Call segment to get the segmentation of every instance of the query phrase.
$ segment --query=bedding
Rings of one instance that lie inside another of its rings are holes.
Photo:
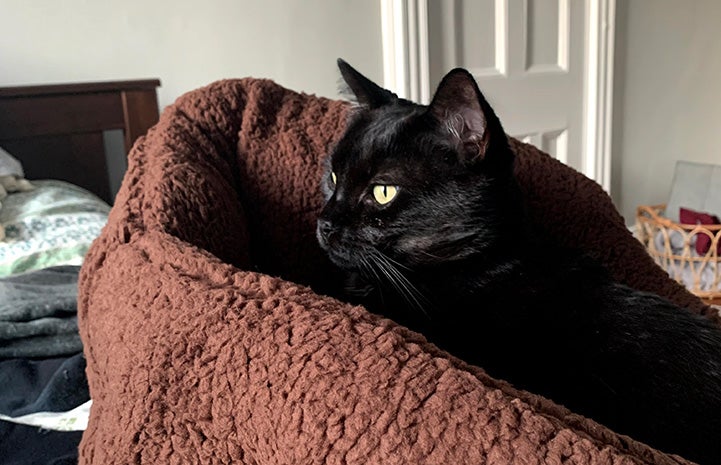
[[[0,223],[4,224],[6,238],[0,243],[0,277],[60,265],[80,265],[91,243],[99,234],[106,221],[111,207],[89,191],[64,181],[51,180],[32,180],[34,190],[13,193],[4,199],[0,211]]]
[[[76,322],[77,272],[88,248],[106,222],[110,206],[99,200],[112,201],[114,188],[107,165],[121,151],[125,153],[140,134],[157,121],[157,80],[128,81],[6,87],[0,89],[0,245],[0,462],[4,464],[76,464],[78,454],[77,448],[88,417],[90,405],[84,358]],[[21,181],[23,174],[36,186],[31,192],[17,193],[29,186]],[[115,131],[109,148],[105,143],[106,131]]]
[[[24,179],[24,172],[21,163],[2,148],[0,146],[0,210],[2,207],[2,201],[12,192],[31,190],[32,186],[28,181]],[[5,236],[5,232],[4,225],[0,221],[0,241],[4,240]]]
[[[0,419],[13,423],[40,426],[47,430],[66,431],[83,431],[87,422],[87,416],[84,412],[90,400],[85,372],[85,360],[81,352],[63,357],[51,357],[34,360],[23,358],[0,361]]]
[[[365,310],[338,300],[340,279],[315,242],[315,219],[322,202],[318,185],[327,149],[343,131],[350,104],[294,92],[265,79],[224,80],[184,95],[164,111],[158,124],[136,143],[129,157],[129,168],[106,225],[82,264],[79,286],[79,323],[93,405],[80,448],[81,464],[146,463],[251,463],[256,465],[302,463],[379,463],[676,464],[688,462],[652,449],[532,393],[520,391],[435,348],[420,335]],[[568,245],[583,248],[603,262],[616,278],[638,289],[653,291],[712,319],[715,313],[656,266],[641,244],[632,237],[610,199],[597,184],[531,146],[514,140],[518,176],[539,234],[550,234]]]
[[[56,266],[0,278],[0,359],[23,357],[52,357],[82,352],[82,346],[77,327],[77,294],[78,266]]]
[[[0,177],[5,176],[14,176],[23,177],[24,173],[22,165],[18,160],[0,146]]]
[[[78,332],[76,311],[78,266],[58,266],[0,277],[0,454],[0,462],[5,464],[28,465],[77,463],[77,449],[88,419],[91,404],[85,372],[85,360]]]
[[[23,465],[58,464],[77,464],[77,449],[82,435],[83,423],[87,421],[87,414],[82,411],[89,400],[87,381],[85,377],[85,361],[81,352],[67,357],[53,357],[40,360],[18,359],[0,361],[0,428],[0,455],[3,464]]]
[[[82,431],[54,431],[36,427],[12,423],[0,422],[0,455],[3,459],[3,465],[76,465],[78,461],[78,445],[82,437]]]
[[[22,465],[77,463],[77,448],[87,423],[91,403],[88,388],[82,344],[78,332],[76,311],[78,266],[57,266],[0,277],[0,455],[2,463]]]
[[[73,184],[58,180],[34,180],[31,185],[24,181],[23,190],[3,192],[0,214],[3,235],[0,241],[0,456],[5,464],[77,464],[77,448],[89,415],[90,402],[82,346],[77,327],[77,283],[79,267],[91,243],[99,234],[106,221],[110,207],[92,193]],[[0,170],[4,175],[22,178],[23,168],[21,163],[4,152]]]

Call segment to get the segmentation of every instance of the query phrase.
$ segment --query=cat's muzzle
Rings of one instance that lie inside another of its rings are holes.
[[[319,219],[317,222],[316,235],[319,242],[321,246],[324,250],[327,250],[331,243],[331,241],[335,239],[338,233],[338,229],[329,221],[324,219]]]

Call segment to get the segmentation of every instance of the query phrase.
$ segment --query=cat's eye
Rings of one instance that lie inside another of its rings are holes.
[[[331,181],[333,186],[335,186],[337,182],[337,177],[335,173],[333,172],[331,172]]]
[[[380,205],[384,205],[388,203],[394,199],[397,194],[397,187],[390,185],[375,185],[373,188],[373,194],[375,199]]]

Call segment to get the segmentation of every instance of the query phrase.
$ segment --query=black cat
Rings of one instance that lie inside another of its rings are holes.
[[[359,102],[345,133],[332,151],[328,172],[322,182],[327,202],[316,224],[319,243],[338,267],[351,273],[354,282],[348,299],[359,297],[367,307],[420,332],[442,348],[523,389],[538,393],[656,448],[706,464],[721,464],[721,332],[714,324],[658,296],[637,291],[612,281],[602,267],[580,254],[528,234],[522,198],[513,175],[514,156],[500,122],[468,72],[457,68],[443,78],[429,106],[414,104],[378,86],[339,59],[340,72]]]

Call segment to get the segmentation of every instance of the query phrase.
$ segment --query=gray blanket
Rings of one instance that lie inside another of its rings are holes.
[[[0,358],[29,357],[48,357],[72,354],[83,350],[77,327],[77,290],[78,266],[57,266],[0,278]]]

